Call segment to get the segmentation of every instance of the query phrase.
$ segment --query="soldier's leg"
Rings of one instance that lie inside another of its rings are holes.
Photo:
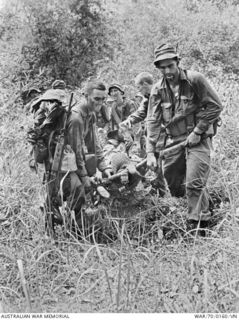
[[[82,206],[85,202],[85,192],[84,187],[80,180],[79,176],[74,172],[70,172],[66,178],[66,179],[63,184],[63,192],[65,196],[70,210],[74,210],[76,219],[76,221],[80,223],[81,219],[81,210]]]
[[[171,195],[177,197],[183,197],[185,194],[185,185],[186,165],[185,150],[181,149],[183,150],[180,150],[175,154],[169,157],[163,161],[163,170],[164,176],[167,182]]]
[[[159,196],[163,197],[165,195],[166,191],[166,186],[164,177],[162,167],[161,161],[158,157],[158,154],[156,154],[156,158],[158,162],[158,166],[155,173],[156,173],[156,177],[155,179],[151,181],[151,184],[154,189],[158,190]]]
[[[210,166],[210,139],[205,139],[197,146],[188,149],[187,160],[186,185],[186,191],[188,203],[188,219],[195,221],[208,221],[210,218],[208,189],[207,191],[206,184],[209,176]]]

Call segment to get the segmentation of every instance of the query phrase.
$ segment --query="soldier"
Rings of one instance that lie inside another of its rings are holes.
[[[152,89],[150,98],[147,121],[147,141],[146,146],[148,167],[154,169],[160,165],[160,161],[157,160],[157,154],[161,150],[184,141],[188,148],[181,148],[162,163],[164,175],[167,181],[170,191],[173,196],[179,197],[184,195],[186,185],[186,194],[188,206],[188,226],[194,228],[198,225],[203,228],[207,226],[210,218],[208,192],[206,186],[210,169],[210,159],[211,141],[222,107],[221,103],[216,93],[202,74],[196,71],[182,70],[179,66],[180,59],[177,50],[172,46],[168,44],[163,44],[156,48],[155,53],[155,59],[154,63],[157,69],[162,73],[163,77]]]
[[[149,98],[150,94],[153,84],[153,77],[150,73],[146,72],[141,72],[143,73],[138,74],[136,78],[135,79],[135,84],[138,90],[144,98],[140,105],[140,107],[133,113],[129,115],[127,119],[122,122],[120,126],[126,126],[131,129],[132,125],[136,124],[145,120],[147,115]]]
[[[138,90],[144,98],[139,108],[133,113],[124,121],[120,124],[121,128],[125,126],[129,128],[132,128],[132,126],[140,122],[141,122],[142,126],[142,130],[144,134],[143,136],[144,138],[146,134],[146,130],[144,120],[146,119],[148,110],[149,99],[152,87],[153,87],[153,75],[147,72],[143,72],[139,74],[138,74],[135,79],[135,84]],[[165,184],[162,172],[161,167],[159,166],[156,171],[156,173],[157,177],[152,181],[152,186],[159,191],[159,195],[162,196],[165,194]],[[142,148],[142,142],[141,140],[141,150]]]
[[[139,92],[138,91],[135,95],[134,100],[137,106],[137,110],[143,100],[144,98],[144,96]]]
[[[90,165],[87,165],[87,159],[89,159],[95,156],[96,164],[98,168],[106,177],[110,177],[112,173],[111,167],[106,164],[104,160],[103,152],[100,146],[96,129],[96,113],[98,113],[104,103],[106,96],[106,87],[101,81],[97,80],[88,83],[85,90],[85,98],[80,103],[73,107],[72,111],[67,124],[67,131],[66,144],[70,145],[76,156],[76,160],[77,170],[72,175],[70,186],[70,194],[80,196],[81,200],[76,202],[75,212],[78,213],[84,201],[85,188],[90,188],[92,179],[89,176],[94,174],[96,169],[94,166],[94,161],[89,161]],[[69,187],[65,190],[69,192]]]
[[[119,124],[126,119],[130,114],[136,110],[136,106],[134,102],[124,97],[124,91],[121,85],[117,84],[113,84],[108,88],[108,93],[110,96],[114,101],[111,106],[111,112],[112,130],[118,129],[119,128]]]
[[[105,100],[106,92],[106,86],[100,81],[92,81],[87,84],[84,99],[78,103],[73,100],[73,108],[67,113],[65,112],[67,105],[68,95],[65,90],[65,83],[58,79],[52,86],[32,107],[35,114],[34,128],[29,130],[28,134],[29,140],[33,145],[34,150],[37,151],[35,155],[36,162],[45,164],[45,182],[48,187],[48,194],[46,202],[46,209],[55,213],[57,219],[61,219],[59,209],[62,204],[62,200],[67,201],[70,210],[74,210],[77,223],[80,224],[81,220],[81,210],[82,206],[85,202],[85,190],[91,187],[92,177],[96,171],[96,166],[108,178],[111,174],[111,168],[105,163],[102,149],[99,145],[95,127],[96,119],[95,113],[97,113]],[[64,127],[64,150],[58,163],[62,165],[58,169],[54,170],[57,146]],[[61,189],[63,199],[59,199],[59,192]]]

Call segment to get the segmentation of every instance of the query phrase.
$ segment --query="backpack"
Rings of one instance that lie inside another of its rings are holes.
[[[64,123],[64,119],[66,119],[67,107],[67,97],[65,91],[60,89],[49,89],[31,105],[31,111],[34,115],[34,123],[33,127],[29,128],[27,132],[27,141],[32,145],[32,149],[31,154],[34,157],[35,163],[39,163],[42,164],[49,160],[53,157],[55,149],[57,136],[59,135]]]

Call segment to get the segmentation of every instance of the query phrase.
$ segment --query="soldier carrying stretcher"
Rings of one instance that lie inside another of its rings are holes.
[[[196,71],[184,70],[179,67],[180,58],[175,47],[169,44],[163,44],[155,49],[155,56],[154,65],[159,69],[163,76],[162,80],[155,84],[150,95],[147,120],[147,139],[146,146],[148,167],[154,170],[161,165],[159,154],[162,149],[185,142],[186,148],[175,148],[176,152],[162,161],[162,169],[172,196],[181,197],[186,193],[188,208],[188,226],[194,228],[199,224],[200,227],[206,227],[210,219],[209,204],[209,196],[206,186],[210,169],[210,151],[212,147],[212,138],[216,133],[216,129],[220,113],[222,109],[222,105],[216,93],[202,74]]]

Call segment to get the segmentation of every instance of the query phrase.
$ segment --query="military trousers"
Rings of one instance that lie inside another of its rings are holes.
[[[206,186],[210,170],[210,151],[212,146],[210,137],[202,140],[199,144],[190,148],[182,149],[167,159],[163,160],[162,167],[165,178],[172,196],[181,197],[186,194],[188,206],[188,219],[196,221],[207,221],[210,219],[209,206],[209,194]]]
[[[160,197],[162,197],[165,195],[166,191],[166,186],[164,177],[162,169],[161,159],[159,157],[159,153],[156,152],[155,155],[158,164],[157,168],[155,172],[155,177],[151,182],[152,187],[157,190]]]
[[[77,221],[81,216],[81,210],[82,206],[85,202],[85,189],[79,177],[76,172],[70,172],[64,177],[63,173],[62,176],[62,183],[63,197],[64,201],[67,201],[68,207],[70,210],[74,210],[76,219]]]

